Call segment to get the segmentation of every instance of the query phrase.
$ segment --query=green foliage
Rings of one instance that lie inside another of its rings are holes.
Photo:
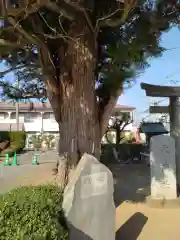
[[[105,141],[110,144],[113,144],[115,141],[116,135],[115,137],[115,133],[114,135],[115,131],[108,131],[105,135]]]
[[[109,144],[114,143],[109,138],[111,132],[115,132],[115,141],[117,145],[121,143],[125,143],[132,142],[133,140],[133,136],[127,136],[125,132],[124,131],[125,127],[131,123],[132,123],[132,120],[129,112],[121,112],[120,110],[116,109],[115,108],[113,114],[112,112],[111,124],[108,125],[105,136],[106,139]]]
[[[123,144],[119,144],[118,146],[114,144],[114,148],[117,150],[119,159],[126,160],[136,158],[140,159],[140,153],[143,149],[143,145],[142,144],[130,143],[125,143]],[[102,151],[101,158],[101,162],[103,162],[105,164],[116,163],[114,157],[112,149],[112,144],[102,144],[101,147],[101,153]]]
[[[11,142],[18,141],[22,144],[23,143],[25,142],[26,138],[26,133],[24,132],[9,132],[9,137]]]
[[[53,134],[47,135],[43,134],[39,134],[37,135],[32,135],[29,139],[29,140],[32,144],[36,150],[40,150],[42,147],[43,142],[46,145],[47,149],[51,149],[54,148],[55,144],[55,138]]]
[[[35,150],[40,150],[42,146],[42,140],[43,142],[42,134],[37,134],[39,135],[32,135],[29,139],[29,140],[32,144]]]
[[[22,187],[15,189],[8,193],[0,196],[0,239],[3,240],[67,240],[67,228],[64,217],[62,209],[62,193],[57,186],[50,185],[43,185],[39,186]]]
[[[6,153],[8,153],[10,157],[11,156],[14,154],[15,151],[17,153],[21,151],[25,146],[26,137],[26,133],[24,132],[12,132],[2,131],[4,132],[0,132],[0,139],[3,140],[9,140],[10,142],[10,146],[1,152],[1,156],[5,156]]]
[[[120,1],[114,0],[105,1],[101,0],[98,1],[92,0],[92,6],[88,0],[84,0],[83,6],[87,11],[86,13],[93,28],[99,31],[94,34],[92,30],[92,42],[96,39],[98,48],[96,70],[96,93],[100,102],[99,106],[103,109],[112,95],[117,95],[120,88],[131,86],[137,74],[144,70],[148,65],[147,58],[160,56],[164,49],[160,47],[160,42],[161,32],[169,30],[174,23],[179,19],[179,12],[176,6],[176,1],[166,0],[168,1],[151,1],[147,0],[129,1],[138,3],[130,9]],[[70,42],[71,37],[67,36],[71,26],[72,18],[66,17],[67,11],[54,11],[55,8],[46,8],[42,7],[23,18],[14,18],[26,33],[19,32],[16,27],[12,27],[10,23],[6,22],[7,16],[4,16],[5,24],[1,24],[0,38],[8,43],[19,44],[19,47],[12,48],[11,44],[4,44],[0,45],[1,53],[1,59],[6,61],[8,67],[17,67],[18,69],[14,72],[18,78],[19,82],[19,89],[4,79],[0,84],[3,88],[3,94],[8,97],[21,99],[34,97],[42,99],[46,98],[44,87],[44,79],[39,58],[39,53],[37,50],[41,41],[46,45],[52,65],[47,68],[53,68],[54,78],[59,72],[58,81],[63,78],[64,74],[63,72],[64,66],[60,66],[64,61],[65,56],[62,56],[59,50],[64,48],[66,53],[67,42]],[[81,12],[74,10],[75,16],[73,16],[74,23],[80,18]],[[61,10],[61,1],[52,1]],[[120,21],[117,25],[116,21],[124,18],[124,22]],[[18,0],[16,2],[16,7],[18,7]],[[99,21],[105,18],[105,22]],[[36,30],[38,26],[41,30]],[[96,28],[99,22],[99,28]],[[31,42],[32,36],[34,41]],[[68,14],[72,14],[71,10]],[[86,18],[82,17],[86,22]],[[67,56],[69,60],[72,58]],[[118,14],[111,14],[116,12]],[[62,71],[59,71],[60,67]]]
[[[51,149],[55,147],[55,138],[53,134],[49,134],[51,135],[44,135],[43,134],[42,139],[48,149]]]
[[[133,132],[129,133],[128,136],[125,132],[121,132],[120,134],[120,138],[121,138],[120,144],[124,144],[131,143],[135,142],[135,136]]]

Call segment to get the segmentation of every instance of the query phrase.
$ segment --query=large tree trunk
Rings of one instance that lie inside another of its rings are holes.
[[[81,157],[86,152],[92,154],[99,159],[100,155],[100,141],[106,129],[111,112],[116,102],[117,97],[113,97],[107,102],[107,106],[100,112],[96,97],[95,88],[95,70],[97,58],[97,45],[95,33],[92,30],[84,16],[80,15],[78,19],[71,22],[67,31],[68,38],[64,41],[60,40],[58,48],[53,49],[53,46],[50,46],[51,52],[49,52],[48,47],[42,45],[39,50],[41,63],[48,97],[53,109],[57,121],[59,125],[60,138],[59,153],[61,157],[59,162],[58,173],[58,182],[64,185],[69,174],[69,169],[73,169],[77,164]]]
[[[60,161],[58,172],[58,181],[62,182],[67,174],[68,168],[72,169],[76,166],[82,155],[86,152],[95,155],[98,159],[100,156],[100,144],[101,138],[98,108],[95,91],[95,77],[96,55],[96,43],[92,37],[92,33],[88,26],[85,24],[85,20],[80,18],[80,19],[72,23],[68,34],[73,40],[67,44],[65,48],[60,50],[60,55],[63,60],[60,64],[61,68],[59,91],[59,97],[50,98],[51,103],[55,110],[59,107],[60,111],[55,111],[56,119],[58,119],[60,135],[60,141],[59,152],[62,157]]]

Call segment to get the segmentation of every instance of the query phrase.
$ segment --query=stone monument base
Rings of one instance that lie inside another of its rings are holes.
[[[146,198],[146,202],[149,207],[156,208],[162,208],[160,209],[166,208],[164,209],[169,208],[180,208],[180,198],[172,199],[155,199],[149,196],[149,197]]]

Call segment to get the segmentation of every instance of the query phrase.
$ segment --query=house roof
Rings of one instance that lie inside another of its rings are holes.
[[[132,111],[136,109],[136,107],[129,106],[117,104],[115,107],[115,111],[116,109],[119,110],[127,110]]]
[[[52,108],[49,102],[43,103],[39,102],[29,103],[31,102],[25,103],[20,102],[19,104],[19,108],[21,112],[34,111],[42,111],[47,112],[52,111]],[[0,102],[0,111],[15,111],[16,107],[15,103],[5,102]],[[118,111],[125,110],[132,111],[136,109],[137,108],[129,106],[121,105],[117,104],[115,107],[115,110],[120,110]]]
[[[17,124],[15,123],[10,123],[12,124],[8,123],[0,123],[0,131],[16,131],[17,129]],[[18,127],[19,131],[24,131],[24,124],[23,123],[19,123]]]
[[[24,103],[20,102],[19,104],[19,108],[21,112],[34,111],[52,111],[52,108],[49,102],[45,103],[37,102],[33,103],[27,102],[29,103]],[[14,103],[4,102],[0,102],[0,111],[15,111],[16,107],[16,104]]]
[[[139,126],[139,131],[143,133],[159,133],[164,134],[168,133],[168,131],[163,124],[164,123],[159,122],[155,122],[153,123],[141,123],[140,128]]]

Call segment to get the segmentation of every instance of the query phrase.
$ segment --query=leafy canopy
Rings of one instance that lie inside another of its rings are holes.
[[[123,85],[129,86],[136,75],[148,66],[147,59],[150,57],[158,57],[163,51],[159,44],[161,32],[169,30],[172,25],[178,23],[179,19],[179,8],[178,1],[167,0],[163,1],[139,0],[126,0],[122,1],[114,0],[96,0],[72,1],[62,0],[52,1],[48,0],[28,1],[22,1],[14,0],[5,6],[2,1],[0,6],[1,12],[0,45],[0,53],[1,61],[7,64],[8,70],[1,74],[1,86],[3,86],[3,94],[11,98],[33,98],[46,99],[47,96],[45,88],[44,77],[47,73],[53,75],[56,80],[60,81],[59,75],[63,75],[63,69],[59,66],[63,60],[58,53],[62,47],[73,41],[68,33],[74,23],[77,23],[78,19],[85,21],[88,27],[92,32],[92,41],[96,38],[98,51],[96,67],[96,83],[97,98],[102,109],[106,105],[112,95],[118,94]],[[40,49],[44,46],[47,48],[52,65],[49,69],[43,69]],[[12,70],[19,81],[19,85],[17,86],[2,78]]]

